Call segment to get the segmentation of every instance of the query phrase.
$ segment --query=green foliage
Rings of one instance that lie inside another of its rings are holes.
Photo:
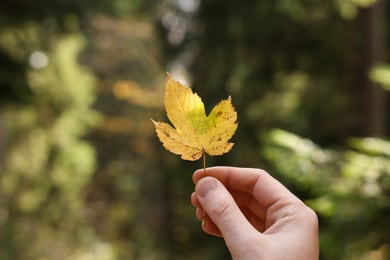
[[[350,139],[350,149],[344,150],[326,150],[308,140],[281,130],[273,130],[263,137],[266,145],[263,151],[264,156],[270,161],[273,167],[296,193],[301,195],[306,193],[306,203],[318,213],[321,226],[320,231],[321,253],[325,259],[372,259],[386,259],[389,254],[389,232],[382,229],[390,225],[387,215],[390,210],[390,155],[389,150],[390,142],[376,138],[356,138]]]
[[[388,64],[379,64],[373,68],[370,72],[370,76],[373,81],[378,83],[382,85],[384,89],[390,90],[390,65]]]
[[[358,14],[360,8],[364,7],[368,7],[374,3],[379,0],[334,0],[335,6],[336,4],[337,9],[340,13],[345,19],[351,19],[355,18]]]
[[[63,259],[74,253],[74,248],[90,244],[94,231],[84,223],[86,212],[80,197],[95,168],[95,149],[81,138],[96,124],[99,117],[90,107],[94,99],[94,78],[87,70],[79,65],[76,58],[83,45],[81,35],[71,35],[58,37],[40,38],[40,27],[33,23],[28,23],[18,28],[9,28],[0,32],[0,46],[16,59],[21,61],[30,59],[30,63],[38,62],[28,56],[38,48],[47,50],[40,56],[48,58],[48,63],[38,68],[27,69],[27,83],[35,98],[28,104],[17,106],[7,106],[1,113],[2,131],[6,141],[5,146],[6,153],[1,171],[0,184],[1,218],[0,259],[35,259],[41,257],[52,259]],[[36,40],[32,45],[30,37]],[[17,46],[27,46],[27,48],[21,48]],[[9,77],[9,82],[14,79]]]

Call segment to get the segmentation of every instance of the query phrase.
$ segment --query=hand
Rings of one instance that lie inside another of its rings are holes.
[[[280,183],[263,170],[257,169],[225,167],[206,168],[206,177],[204,177],[203,169],[195,172],[192,179],[196,185],[195,190],[191,197],[192,204],[197,208],[196,215],[199,220],[203,219],[203,209],[207,212],[206,222],[203,228],[206,233],[223,237],[233,259],[270,259],[274,260],[281,259],[298,259],[302,260],[309,259],[318,259],[319,255],[318,230],[318,220],[315,213]]]

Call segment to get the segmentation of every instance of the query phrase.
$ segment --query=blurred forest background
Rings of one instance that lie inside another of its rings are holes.
[[[202,167],[201,162],[187,162],[165,150],[157,139],[151,119],[166,120],[163,104],[166,72],[193,88],[205,101],[206,109],[210,109],[220,100],[230,95],[238,113],[239,124],[232,151],[224,156],[208,158],[208,165],[226,165],[263,168],[280,180],[317,212],[320,220],[321,259],[390,259],[390,107],[388,90],[390,86],[389,4],[384,0],[265,0],[230,1],[202,0],[1,0],[0,8],[0,259],[230,259],[222,239],[203,234],[189,198],[194,188],[191,178],[193,171]]]

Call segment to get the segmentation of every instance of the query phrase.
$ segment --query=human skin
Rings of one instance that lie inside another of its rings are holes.
[[[294,259],[307,260],[318,259],[319,255],[318,228],[318,219],[315,213],[285,187],[266,172],[259,169],[227,167],[214,167],[206,169],[206,177],[202,169],[197,171],[193,175],[193,180],[195,184],[195,191],[191,197],[192,204],[197,208],[196,217],[202,221],[204,217],[203,210],[206,212],[205,223],[202,227],[205,232],[212,235],[223,237],[233,259],[247,260],[260,259]]]

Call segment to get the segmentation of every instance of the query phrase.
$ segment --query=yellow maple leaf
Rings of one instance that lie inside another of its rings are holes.
[[[169,75],[168,76],[165,95],[165,106],[168,117],[175,129],[169,124],[162,122],[156,122],[152,120],[155,126],[157,134],[164,147],[168,150],[175,154],[181,155],[181,159],[194,161],[198,159],[205,153],[213,156],[222,154],[228,152],[234,144],[229,141],[237,129],[237,113],[232,105],[230,96],[227,100],[223,100],[213,108],[210,114],[206,117],[205,107],[200,97],[192,92],[191,88],[184,86]]]

